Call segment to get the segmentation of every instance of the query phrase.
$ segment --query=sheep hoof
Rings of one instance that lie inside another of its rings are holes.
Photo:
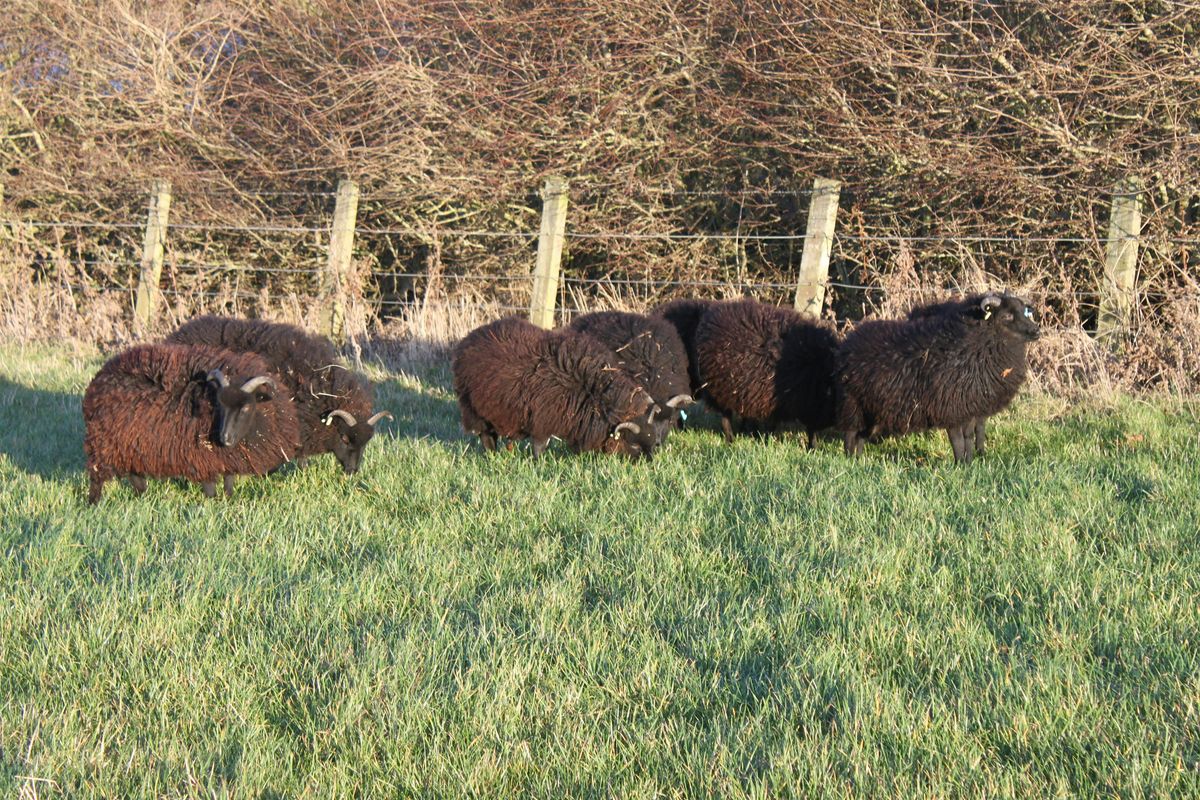
[[[210,499],[216,497],[216,488],[215,481],[204,481],[201,485],[205,497]]]
[[[231,498],[235,484],[236,479],[234,475],[228,474],[223,477],[223,487],[226,498]]]

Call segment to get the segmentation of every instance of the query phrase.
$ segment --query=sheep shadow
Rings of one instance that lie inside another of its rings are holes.
[[[33,388],[0,376],[0,454],[24,472],[49,479],[84,470],[84,458],[82,444],[84,431],[81,406],[82,398],[76,394]]]
[[[362,355],[363,362],[382,369],[388,376],[375,382],[375,408],[388,410],[394,418],[388,429],[395,438],[429,438],[445,443],[460,443],[464,440],[450,366],[449,349],[443,345],[420,340],[373,338],[364,343]]]

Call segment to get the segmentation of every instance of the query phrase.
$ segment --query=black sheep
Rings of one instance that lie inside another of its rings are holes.
[[[613,351],[617,358],[617,364],[638,384],[645,388],[652,398],[665,411],[655,420],[656,434],[660,443],[665,439],[670,428],[678,425],[683,407],[692,402],[687,371],[688,359],[684,346],[673,326],[664,319],[621,311],[603,311],[583,315],[571,321],[570,329],[591,336]]]
[[[547,332],[518,317],[509,317],[476,328],[455,346],[452,356],[453,378],[465,432],[478,435],[485,449],[494,451],[497,437],[532,440],[533,453],[540,456],[553,436],[563,439],[572,450],[618,453],[634,458],[650,458],[655,447],[654,416],[662,411],[643,388],[631,380],[616,364],[615,356],[598,341],[569,329]]]
[[[204,346],[156,344],[136,346],[108,360],[87,387],[83,401],[85,428],[84,448],[90,484],[89,504],[99,501],[105,481],[127,475],[137,494],[144,492],[146,478],[185,478],[202,484],[206,496],[216,496],[215,479],[224,475],[225,493],[231,494],[235,474],[264,474],[294,457],[299,445],[299,429],[293,404],[284,392],[276,392],[278,377],[271,374],[269,365],[259,356]]]
[[[772,429],[785,422],[798,422],[807,429],[809,447],[813,447],[817,431],[831,426],[834,420],[833,378],[837,337],[830,329],[809,320],[793,310],[768,305],[752,300],[722,302],[706,311],[695,332],[697,363],[706,401],[721,413],[726,441],[733,441],[732,415]]]
[[[909,311],[907,316],[909,320],[929,317],[951,312],[958,312],[965,308],[979,304],[984,296],[983,294],[974,294],[967,296],[947,299],[914,307]],[[969,435],[973,430],[973,451],[975,455],[981,455],[985,452],[986,438],[986,417],[980,417],[971,421],[965,428]]]
[[[652,310],[652,315],[663,318],[674,327],[684,346],[688,361],[688,372],[691,395],[697,399],[702,399],[702,386],[696,362],[695,341],[695,332],[700,320],[707,311],[722,301],[706,299],[677,299],[661,305]]]
[[[289,324],[213,316],[203,316],[185,323],[167,338],[167,342],[185,344],[205,344],[242,352],[253,352],[265,358],[283,379],[296,404],[301,428],[301,447],[296,457],[301,465],[310,456],[332,451],[346,473],[352,474],[360,467],[363,454],[381,417],[393,418],[388,411],[373,412],[373,393],[371,383],[343,365],[333,344],[326,338]]]
[[[843,432],[847,454],[857,455],[866,439],[938,428],[946,429],[957,462],[969,463],[974,453],[976,424],[1008,406],[1027,375],[1026,346],[1040,335],[1032,308],[1017,296],[991,293],[964,301],[937,304],[933,313],[904,320],[864,321],[847,336],[838,353],[838,428]]]

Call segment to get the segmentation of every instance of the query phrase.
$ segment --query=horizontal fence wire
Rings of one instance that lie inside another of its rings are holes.
[[[958,243],[981,244],[995,243],[1032,244],[1107,244],[1115,242],[1136,241],[1145,246],[1164,244],[1200,245],[1200,238],[1186,237],[1155,237],[1134,235],[1113,237],[997,236],[940,234],[922,235],[834,233],[833,242]],[[805,240],[806,234],[711,233],[632,233],[617,231],[568,231],[563,235],[567,239],[592,240],[670,241],[735,241],[742,242],[765,241],[797,242]],[[535,231],[495,231],[483,229],[403,228],[354,228],[355,235],[391,235],[416,237],[534,239],[540,235]],[[313,233],[330,234],[330,226],[262,225],[225,225],[202,223],[170,223],[167,229],[221,233]],[[144,223],[113,223],[89,221],[54,221],[16,220],[11,223],[47,228],[127,229],[144,230]]]

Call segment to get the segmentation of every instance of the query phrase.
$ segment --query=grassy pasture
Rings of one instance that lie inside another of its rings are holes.
[[[1195,406],[1176,399],[1120,399],[1077,407],[1047,399],[1024,399],[992,424],[989,454],[967,469],[953,466],[944,433],[887,442],[851,463],[833,440],[806,454],[794,438],[724,444],[710,428],[677,434],[650,465],[556,452],[537,462],[521,451],[486,457],[461,435],[444,373],[378,374],[381,398],[397,422],[371,445],[362,473],[347,479],[329,456],[266,480],[241,480],[233,500],[206,501],[196,486],[159,481],[140,499],[124,484],[110,484],[99,507],[86,507],[79,398],[101,358],[68,350],[0,347],[0,797],[987,797],[1200,796],[1200,433]]]

